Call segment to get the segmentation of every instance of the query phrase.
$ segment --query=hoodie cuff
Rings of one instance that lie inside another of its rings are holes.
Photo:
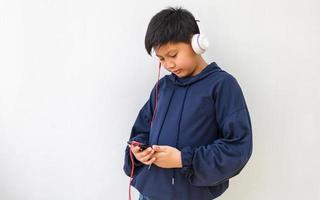
[[[182,149],[181,150],[182,169],[181,167],[180,172],[188,178],[193,175],[192,162],[194,154],[194,150],[190,147],[188,146]]]

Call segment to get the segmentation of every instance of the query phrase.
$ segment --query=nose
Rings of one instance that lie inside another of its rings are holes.
[[[167,62],[167,67],[169,70],[173,70],[171,69],[175,68],[175,63],[174,62],[170,62],[168,64]]]

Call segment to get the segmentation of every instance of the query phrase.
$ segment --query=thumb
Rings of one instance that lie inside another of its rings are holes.
[[[166,150],[166,146],[154,145],[152,146],[155,151],[162,151]]]

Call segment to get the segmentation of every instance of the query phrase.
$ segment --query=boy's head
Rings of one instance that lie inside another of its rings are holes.
[[[145,37],[145,48],[150,56],[153,49],[159,58],[162,66],[163,66],[169,71],[175,73],[178,77],[193,76],[206,64],[202,57],[194,52],[191,45],[191,39],[193,35],[199,33],[199,28],[194,17],[188,10],[181,8],[175,8],[169,7],[169,8],[162,10],[152,17],[151,21],[149,23]]]

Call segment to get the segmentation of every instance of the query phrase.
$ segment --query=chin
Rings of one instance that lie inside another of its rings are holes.
[[[175,74],[180,78],[182,78],[187,77],[191,75],[190,73],[182,73],[180,72],[179,74]]]
[[[179,74],[175,74],[176,76],[180,78],[184,76],[180,73]]]
[[[184,78],[188,76],[189,75],[176,75],[180,78]]]

